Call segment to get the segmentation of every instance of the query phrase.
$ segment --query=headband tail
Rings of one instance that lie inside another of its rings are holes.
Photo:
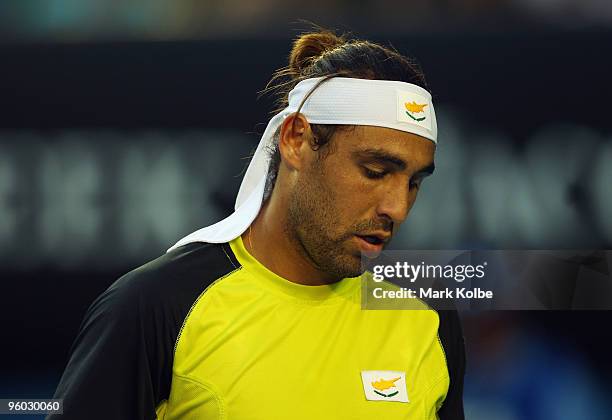
[[[268,149],[273,143],[273,135],[288,113],[283,111],[272,118],[269,122],[262,136],[244,176],[236,199],[235,210],[230,216],[214,224],[196,231],[181,239],[166,252],[191,242],[225,243],[242,234],[253,222],[260,210],[263,198],[269,164]]]

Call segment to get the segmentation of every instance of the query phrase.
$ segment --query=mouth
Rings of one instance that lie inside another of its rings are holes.
[[[360,250],[369,257],[376,257],[382,250],[384,246],[390,239],[390,234],[374,233],[371,234],[363,234],[355,235],[358,241]]]

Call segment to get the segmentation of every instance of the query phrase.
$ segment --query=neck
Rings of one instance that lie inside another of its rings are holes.
[[[248,252],[264,266],[276,274],[292,282],[305,285],[317,285],[330,284],[339,280],[319,270],[311,260],[298,242],[290,237],[292,233],[287,231],[283,226],[287,226],[286,205],[281,205],[279,197],[273,194],[270,198],[262,207],[257,217],[251,225],[242,235],[243,243]]]

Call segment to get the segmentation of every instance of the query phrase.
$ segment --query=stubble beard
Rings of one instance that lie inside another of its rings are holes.
[[[338,210],[333,199],[333,193],[327,189],[317,180],[316,175],[305,182],[300,179],[291,193],[288,210],[286,232],[289,238],[310,263],[314,265],[318,270],[336,279],[359,276],[363,272],[360,257],[350,254],[346,248],[347,241],[354,235],[350,232],[336,235],[332,234],[341,224],[338,218]]]

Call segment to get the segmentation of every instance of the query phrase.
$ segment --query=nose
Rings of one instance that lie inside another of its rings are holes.
[[[406,218],[416,199],[416,192],[412,189],[407,188],[405,182],[401,186],[399,185],[392,186],[384,191],[384,192],[378,203],[377,212],[380,217],[387,217],[397,224],[401,224]]]

